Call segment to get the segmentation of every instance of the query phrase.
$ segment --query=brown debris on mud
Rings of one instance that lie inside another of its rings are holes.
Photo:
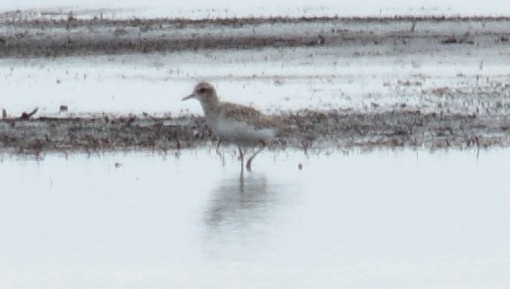
[[[282,114],[278,116],[285,125],[279,136],[271,145],[271,149],[284,149],[289,148],[309,150],[320,150],[330,148],[367,150],[384,147],[389,148],[403,147],[436,149],[441,148],[484,148],[510,145],[510,119],[501,117],[497,119],[473,115],[424,113],[417,111],[395,111],[376,113],[331,110],[326,112],[306,111]],[[30,120],[6,119],[0,121],[0,151],[7,152],[29,153],[82,151],[87,152],[100,152],[118,150],[150,150],[163,152],[209,145],[213,146],[216,139],[207,127],[203,118],[198,116],[186,116],[174,118],[154,118],[150,116],[110,118],[106,116],[95,118],[52,118],[42,117]]]

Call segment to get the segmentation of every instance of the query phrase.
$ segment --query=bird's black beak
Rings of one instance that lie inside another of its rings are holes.
[[[182,97],[182,101],[184,101],[194,98],[196,98],[196,95],[195,94],[191,94],[187,96],[183,98]]]

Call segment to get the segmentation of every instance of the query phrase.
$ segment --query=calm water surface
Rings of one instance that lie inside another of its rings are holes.
[[[419,151],[381,152],[305,156],[302,152],[264,152],[253,162],[254,171],[240,178],[238,162],[227,148],[224,161],[209,150],[183,151],[179,156],[144,153],[121,153],[99,156],[73,155],[48,155],[41,161],[2,155],[0,166],[0,288],[374,288],[508,288],[510,284],[510,177],[510,150],[482,151],[478,159],[473,151],[432,153]]]

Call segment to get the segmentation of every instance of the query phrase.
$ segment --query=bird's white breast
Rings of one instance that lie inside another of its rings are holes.
[[[215,134],[222,139],[240,144],[247,145],[255,145],[260,144],[261,141],[268,142],[275,137],[277,131],[273,128],[262,128],[256,127],[252,124],[247,121],[240,121],[232,119],[228,119],[218,118],[210,125]]]

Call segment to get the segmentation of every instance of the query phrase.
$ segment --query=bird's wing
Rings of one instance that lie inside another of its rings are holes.
[[[221,105],[223,106],[223,110],[226,118],[231,118],[239,121],[246,120],[246,118],[250,118],[254,120],[258,119],[258,118],[262,117],[262,113],[251,107],[227,102],[223,102]]]
[[[278,120],[273,117],[270,117],[265,115],[259,111],[251,107],[227,102],[221,103],[226,118],[229,118],[238,121],[242,122],[246,122],[248,117],[252,120],[248,121],[255,126],[254,127],[258,128],[271,127],[275,128],[279,131],[280,125]]]

